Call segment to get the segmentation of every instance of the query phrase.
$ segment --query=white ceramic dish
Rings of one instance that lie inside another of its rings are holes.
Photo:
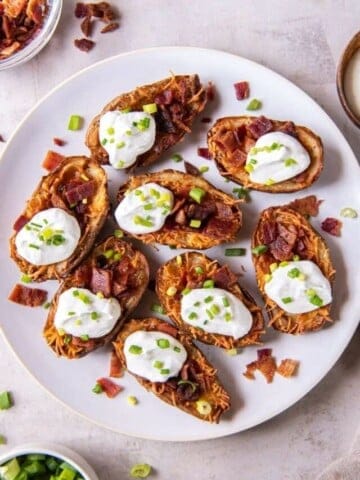
[[[24,444],[8,450],[0,456],[0,465],[2,465],[16,457],[29,454],[42,454],[58,458],[74,467],[82,476],[84,480],[99,480],[99,478],[90,465],[78,454],[69,448],[56,444],[28,443],[30,444]]]
[[[61,151],[67,154],[88,153],[83,143],[85,130],[71,133],[66,130],[69,114],[80,114],[88,121],[113,97],[138,85],[155,81],[168,75],[170,70],[177,73],[199,73],[203,82],[213,81],[217,88],[216,100],[209,105],[203,116],[215,118],[244,113],[247,102],[237,102],[232,83],[247,79],[251,86],[251,95],[264,101],[261,113],[271,118],[286,119],[309,126],[323,138],[326,154],[324,172],[314,186],[305,192],[274,195],[258,192],[252,193],[252,202],[243,206],[244,226],[235,245],[248,248],[246,257],[224,258],[224,247],[212,248],[207,254],[229,264],[237,272],[241,271],[240,265],[245,265],[246,273],[242,281],[253,295],[257,290],[249,252],[249,240],[259,212],[267,206],[285,203],[295,198],[312,193],[324,200],[318,217],[312,222],[319,231],[321,220],[329,216],[338,217],[341,206],[351,206],[359,210],[359,170],[353,153],[339,130],[323,110],[301,90],[277,74],[248,60],[218,51],[176,47],[138,51],[108,59],[72,77],[48,95],[24,120],[9,143],[0,166],[0,197],[1,209],[0,254],[3,280],[0,285],[1,323],[5,336],[20,360],[44,387],[65,404],[86,417],[107,427],[126,434],[154,439],[179,441],[215,438],[244,430],[275,416],[299,400],[324,377],[342,353],[357,326],[360,303],[360,279],[356,257],[358,220],[344,219],[342,238],[338,239],[325,234],[337,271],[333,312],[334,324],[316,333],[295,337],[268,330],[266,346],[273,348],[277,359],[289,357],[300,360],[299,376],[290,380],[277,376],[271,385],[267,385],[261,376],[251,383],[242,376],[245,365],[256,358],[256,347],[248,348],[234,358],[212,347],[201,347],[219,370],[219,376],[231,394],[233,408],[218,425],[210,425],[185,414],[165,404],[143,390],[130,375],[118,381],[126,388],[114,401],[92,393],[91,389],[98,377],[108,375],[109,349],[99,350],[77,361],[60,360],[46,347],[41,334],[46,315],[46,310],[23,308],[6,300],[9,291],[20,278],[16,266],[8,257],[7,240],[14,222],[43,173],[40,165],[47,148],[53,148],[52,139],[55,135],[69,141]],[[196,148],[206,145],[206,132],[209,125],[198,121],[192,134],[172,151],[181,153],[185,159],[197,165],[206,165],[211,168],[204,176],[220,188],[230,193],[235,185],[224,181],[219,175],[213,163],[197,157]],[[176,252],[166,247],[141,247],[149,259],[153,272]],[[110,190],[113,195],[124,179],[124,174],[107,169],[110,177]],[[183,169],[183,164],[170,161],[170,151],[152,170],[168,167]],[[143,300],[139,314],[148,314],[155,299],[149,292]],[[136,395],[140,403],[135,407],[127,406],[126,395]],[[55,291],[56,282],[47,283],[46,288]]]

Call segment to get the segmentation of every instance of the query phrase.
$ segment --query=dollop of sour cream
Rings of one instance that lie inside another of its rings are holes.
[[[126,359],[127,369],[131,372],[152,382],[165,382],[170,378],[178,375],[187,358],[187,353],[182,344],[173,337],[167,334],[157,331],[150,331],[138,330],[127,337],[124,343],[123,351]]]
[[[169,190],[155,183],[151,182],[133,190],[126,192],[124,198],[119,204],[115,211],[115,217],[118,224],[122,229],[130,233],[137,234],[144,234],[154,232],[159,230],[163,227],[167,217],[172,210],[174,199],[173,193]]]
[[[290,135],[282,132],[270,132],[260,137],[248,153],[245,168],[252,182],[266,185],[270,185],[290,179],[306,170],[310,164],[310,157],[308,152],[298,140]]]
[[[59,208],[51,208],[39,212],[33,216],[31,220],[18,232],[15,238],[15,243],[18,254],[30,263],[34,265],[47,265],[63,261],[70,257],[73,253],[77,246],[81,235],[81,230],[78,222],[74,216]]]
[[[298,314],[306,313],[328,304],[332,301],[332,295],[330,282],[323,274],[320,269],[314,262],[306,260],[282,262],[284,266],[280,266],[273,271],[264,288],[267,295],[270,298],[281,308],[289,313]]]
[[[78,337],[98,338],[110,333],[115,326],[121,315],[121,307],[117,299],[112,297],[108,298],[102,298],[93,293],[89,290],[84,288],[69,288],[60,295],[54,320],[54,324],[57,330],[62,333],[66,333]]]
[[[110,111],[100,117],[99,134],[99,139],[101,144],[108,154],[110,164],[117,169],[124,169],[134,164],[138,156],[150,150],[155,141],[156,131],[156,125],[153,116],[147,113],[138,111],[132,112]]]
[[[248,333],[251,328],[253,322],[251,313],[239,298],[226,290],[218,288],[197,288],[182,296],[181,301],[181,317],[184,322],[188,324],[202,329],[207,332],[212,333],[230,336],[235,339],[239,339]]]

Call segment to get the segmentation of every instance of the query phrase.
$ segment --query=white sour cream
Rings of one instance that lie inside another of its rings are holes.
[[[148,113],[136,111],[127,113],[119,111],[110,111],[101,116],[99,128],[99,139],[101,144],[108,154],[110,164],[117,169],[122,169],[127,168],[134,164],[138,156],[150,150],[155,141],[156,129],[155,119]]]
[[[127,369],[132,373],[147,379],[152,382],[165,382],[170,378],[178,375],[187,358],[187,353],[182,344],[173,337],[167,334],[157,331],[149,331],[138,330],[127,337],[124,344],[124,354],[126,359]]]
[[[62,293],[59,297],[58,305],[54,320],[55,328],[62,333],[66,333],[78,337],[87,336],[90,338],[99,338],[111,332],[115,326],[121,315],[121,307],[116,298],[100,298],[89,290],[84,288],[70,288]]]
[[[123,230],[133,234],[144,234],[158,231],[163,227],[167,217],[172,210],[174,198],[173,193],[169,190],[155,183],[148,183],[138,188],[127,192],[124,198],[119,204],[115,211],[115,217],[118,224]]]
[[[271,278],[265,285],[265,293],[281,308],[287,312],[294,314],[306,313],[328,304],[332,301],[331,285],[327,278],[323,274],[317,265],[311,261],[305,260],[301,261],[293,261],[289,262],[284,266],[280,266],[271,274]]]
[[[52,208],[38,212],[33,216],[31,220],[18,232],[15,238],[15,243],[18,254],[30,263],[34,265],[47,265],[63,261],[70,257],[73,253],[77,246],[81,235],[81,230],[76,218],[60,208]]]
[[[266,185],[270,185],[290,179],[306,170],[310,164],[310,157],[308,152],[298,140],[290,135],[280,132],[271,132],[260,137],[257,141],[252,149],[248,152],[245,168],[252,182]]]
[[[197,288],[182,296],[181,301],[181,316],[183,321],[188,324],[202,329],[206,332],[230,336],[235,339],[239,339],[248,333],[251,328],[253,322],[251,313],[243,303],[233,294],[225,290],[218,288]]]

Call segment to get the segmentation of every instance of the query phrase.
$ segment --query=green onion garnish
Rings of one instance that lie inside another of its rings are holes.
[[[205,303],[209,303],[213,301],[213,297],[211,296],[209,296],[204,299]]]
[[[87,342],[89,339],[89,335],[81,335],[80,338],[81,340]]]
[[[147,104],[143,105],[143,111],[149,114],[152,114],[157,112],[157,104],[155,103],[150,103],[152,104]]]
[[[29,246],[31,248],[36,249],[40,249],[40,247],[34,244],[30,243]]]
[[[117,149],[121,149],[122,148],[126,145],[124,141],[120,141],[122,142],[117,143],[116,147]]]
[[[126,113],[124,114],[131,112],[131,108],[129,107],[119,110],[122,112],[120,113]]]
[[[152,221],[144,218],[138,215],[135,215],[133,218],[133,220],[135,224],[144,226],[149,227],[153,227],[154,225]]]
[[[295,159],[289,158],[287,159],[285,159],[284,163],[285,167],[289,167],[297,164],[298,163]]]
[[[198,316],[196,312],[191,312],[189,315],[189,320],[194,320],[198,318]]]
[[[225,321],[226,321],[228,322],[232,320],[232,318],[233,318],[231,313],[230,312],[226,312],[225,315]]]
[[[105,258],[109,259],[113,257],[114,253],[114,250],[112,249],[108,249],[110,250],[106,250],[103,254],[105,257]]]
[[[114,236],[117,238],[123,238],[124,234],[124,232],[122,230],[118,229],[117,228],[114,232]]]
[[[168,339],[162,338],[157,340],[156,339],[157,346],[162,349],[166,349],[170,347],[170,343]]]
[[[233,188],[232,193],[236,194],[237,198],[239,199],[243,199],[247,202],[250,198],[249,194],[249,190],[243,187],[235,187],[237,188]]]
[[[203,288],[214,288],[215,283],[214,280],[208,279],[209,280],[205,280],[205,282],[203,284]]]
[[[101,140],[101,143],[104,147],[106,145],[108,140],[105,138]]]
[[[200,228],[201,224],[201,220],[193,219],[191,219],[189,225],[190,227],[195,228]]]
[[[161,369],[160,372],[162,375],[168,375],[170,372],[170,370],[168,369]]]
[[[268,249],[269,248],[265,245],[259,245],[251,249],[251,250],[254,255],[259,255],[266,252]]]
[[[348,218],[353,218],[353,219],[358,217],[357,211],[355,209],[348,207],[341,209],[340,214],[340,216]]]
[[[21,277],[21,282],[26,283],[31,283],[32,279],[29,275],[25,274],[24,273]]]
[[[242,256],[246,255],[246,248],[226,248],[225,251],[225,256]]]
[[[153,204],[147,204],[143,206],[144,210],[152,210],[154,208]]]
[[[211,305],[210,309],[213,314],[216,315],[220,313],[220,307],[218,305],[214,304],[212,305]]]
[[[150,125],[150,118],[146,117],[145,117],[141,119],[136,123],[136,127],[141,131],[144,131],[148,129]]]
[[[151,307],[151,311],[157,313],[161,314],[165,314],[165,311],[163,307],[159,304],[153,304]]]
[[[312,295],[309,299],[310,303],[318,307],[321,307],[323,304],[323,300],[316,294],[314,295]]]
[[[246,108],[246,110],[250,111],[254,111],[259,110],[262,106],[262,102],[259,100],[255,98],[253,98],[248,104]]]
[[[181,348],[177,346],[175,346],[174,345],[173,350],[178,353],[181,352]]]
[[[190,293],[191,291],[191,289],[187,287],[186,288],[182,290],[181,294],[184,295],[186,295]]]
[[[97,320],[100,316],[98,312],[94,311],[90,314],[92,320]]]
[[[203,274],[204,272],[203,268],[199,266],[196,266],[194,270],[195,270],[195,273],[199,274]]]
[[[211,320],[215,317],[214,316],[210,310],[208,309],[206,309],[206,312],[210,320]]]
[[[208,172],[209,168],[208,166],[200,166],[199,168],[199,172],[202,174]]]
[[[199,301],[195,302],[194,305],[195,307],[199,307],[201,304],[201,302]]]
[[[229,307],[230,305],[230,303],[227,297],[223,297],[222,300],[222,304],[223,302],[224,307]]]
[[[72,316],[76,314],[77,313],[73,311],[69,311],[68,314],[68,316]]]
[[[299,277],[300,273],[301,273],[299,269],[297,268],[292,268],[292,269],[288,271],[287,276],[290,278],[295,278]]]
[[[135,345],[131,345],[129,348],[129,352],[135,355],[138,355],[142,353],[142,349],[143,350],[141,346]]]
[[[158,369],[162,369],[164,365],[164,362],[157,360],[153,363],[154,368]]]
[[[274,180],[271,178],[270,178],[266,180],[265,183],[266,186],[270,186],[276,183],[275,180]]]
[[[6,437],[2,435],[0,435],[0,445],[5,445],[6,443]]]
[[[107,129],[107,133],[110,135],[114,135],[115,131],[116,130],[112,127],[110,127]]]
[[[92,392],[96,394],[101,394],[103,391],[103,389],[100,384],[96,383],[94,387],[92,388]]]
[[[146,478],[150,475],[152,468],[149,464],[136,464],[131,468],[130,472],[130,476],[134,478]]]
[[[160,192],[153,188],[150,188],[150,195],[155,197],[155,198],[159,199],[161,195]]]
[[[176,153],[172,155],[171,158],[174,162],[178,163],[182,161],[183,159],[183,157],[179,154]]]
[[[11,408],[13,405],[13,404],[10,392],[6,391],[5,391],[1,393],[0,394],[0,410],[3,410]]]
[[[200,204],[202,201],[202,200],[206,193],[202,188],[198,187],[195,187],[191,189],[189,193],[190,198],[191,198],[195,201]]]
[[[253,165],[249,164],[247,164],[244,166],[244,170],[248,173],[250,173],[254,171],[254,169]]]
[[[293,298],[291,297],[285,297],[281,299],[284,304],[287,304],[293,302]]]
[[[81,129],[82,123],[82,117],[78,115],[71,115],[68,122],[68,130],[75,131]]]

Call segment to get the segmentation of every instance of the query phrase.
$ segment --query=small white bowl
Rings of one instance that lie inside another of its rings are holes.
[[[32,58],[44,48],[53,35],[59,21],[62,9],[63,0],[48,0],[48,13],[40,30],[36,34],[34,38],[30,40],[28,44],[7,58],[0,61],[0,70],[3,70],[17,66],[26,62]]]
[[[54,457],[66,462],[81,474],[84,480],[99,480],[99,478],[90,465],[78,454],[72,450],[61,445],[53,444],[38,444],[36,443],[32,444],[30,443],[21,445],[12,449],[7,450],[4,454],[0,455],[0,466],[14,458],[22,455],[33,454],[42,454]]]

